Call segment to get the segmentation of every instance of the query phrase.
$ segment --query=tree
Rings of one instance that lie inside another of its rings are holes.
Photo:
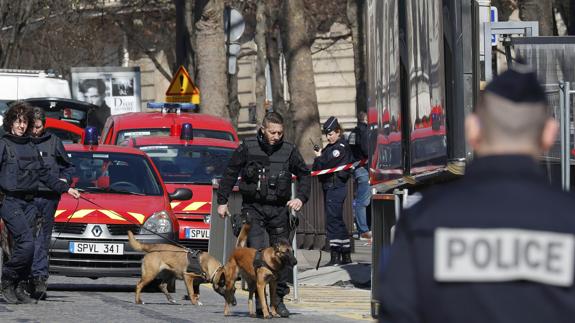
[[[526,21],[539,21],[539,35],[544,36],[552,36],[554,33],[554,24],[552,2],[551,0],[518,0],[517,2],[519,10],[519,15],[521,20]]]
[[[194,10],[199,16],[195,23],[195,38],[196,68],[197,72],[196,77],[196,81],[199,86],[201,94],[201,103],[200,107],[202,112],[227,118],[229,118],[228,104],[227,61],[223,24],[224,0],[197,0],[195,6]]]

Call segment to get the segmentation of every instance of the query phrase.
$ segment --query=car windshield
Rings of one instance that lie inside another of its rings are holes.
[[[119,131],[115,144],[120,143],[129,138],[135,137],[152,136],[170,136],[170,128],[157,128],[155,129],[132,129]],[[225,131],[213,130],[201,129],[193,128],[193,136],[196,138],[209,138],[225,140],[230,141],[234,141],[234,137],[232,133]]]
[[[143,195],[162,195],[163,192],[160,180],[155,174],[151,164],[145,156],[121,153],[79,152],[67,152],[75,167],[75,172],[73,177],[72,187],[95,193],[109,193]]]
[[[157,146],[143,146],[139,148],[147,153],[152,159],[156,165],[165,183],[183,183],[206,184],[211,184],[213,178],[217,178],[221,177],[234,150],[229,148],[202,146],[165,145]]]

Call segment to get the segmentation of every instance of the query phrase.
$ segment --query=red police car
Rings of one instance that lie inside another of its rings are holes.
[[[162,109],[162,112],[136,112],[110,116],[107,120],[103,129],[100,141],[106,144],[118,144],[131,137],[152,136],[168,136],[175,129],[186,123],[194,125],[194,138],[211,138],[237,142],[239,141],[238,137],[232,124],[227,120],[220,117],[209,115],[196,113],[182,112],[178,109],[174,110],[166,109]]]
[[[135,233],[140,241],[152,243],[176,241],[179,225],[170,203],[179,200],[188,200],[192,193],[186,188],[167,189],[157,169],[151,159],[140,150],[132,148],[106,145],[84,145],[72,144],[64,146],[75,167],[72,186],[82,191],[82,197],[78,200],[64,194],[56,212],[50,252],[50,272],[54,274],[93,278],[115,276],[139,276],[142,254],[131,249],[128,243],[127,233],[128,229]],[[93,138],[92,143],[98,143],[95,137],[86,135],[86,140]]]
[[[209,238],[210,221],[212,205],[212,180],[222,175],[234,150],[239,144],[235,142],[227,140],[197,137],[193,136],[194,132],[190,124],[183,124],[179,137],[175,130],[173,136],[132,137],[120,144],[138,148],[143,151],[153,160],[169,190],[178,187],[189,188],[193,193],[193,199],[172,202],[172,207],[178,219],[179,225],[179,243],[195,249],[207,250]]]

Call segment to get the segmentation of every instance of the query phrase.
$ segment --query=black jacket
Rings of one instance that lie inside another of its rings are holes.
[[[575,200],[571,195],[550,187],[535,161],[529,156],[492,156],[475,159],[469,167],[463,179],[423,194],[422,200],[403,213],[396,228],[396,234],[389,259],[383,266],[378,285],[373,288],[382,304],[380,316],[384,322],[572,322],[575,315],[575,289],[572,282],[564,286],[540,280],[546,277],[556,278],[564,274],[573,280],[573,275],[559,261],[573,255],[566,244],[545,244],[546,236],[562,234],[563,238],[571,241],[575,232]],[[516,268],[526,269],[532,276],[517,273]],[[511,275],[502,279],[489,281],[488,277],[503,277],[498,275]],[[573,258],[563,264],[573,267]],[[486,275],[488,268],[494,276]],[[463,270],[462,264],[471,265]],[[464,274],[458,277],[454,273]]]
[[[322,151],[320,156],[315,158],[312,168],[314,170],[322,170],[348,164],[354,161],[353,155],[347,142],[342,136],[339,140],[332,144],[328,144]],[[351,172],[347,170],[345,171],[341,171],[334,173],[330,173],[319,176],[319,181],[323,183],[332,183],[338,186],[345,185],[345,184],[349,178]]]
[[[71,183],[75,168],[67,154],[60,138],[50,132],[46,131],[42,136],[31,139],[36,145],[43,159],[45,165],[50,168],[50,173],[65,181],[69,184]],[[46,186],[41,183],[39,189],[42,191],[49,190]]]
[[[217,201],[220,205],[228,203],[228,198],[239,175],[241,170],[245,167],[248,160],[247,150],[243,142],[234,152],[231,158],[220,182],[217,194]],[[297,177],[296,194],[296,198],[298,198],[305,204],[310,196],[311,185],[310,172],[297,148],[294,148],[289,160],[289,171]],[[261,132],[258,132],[257,137],[259,143],[263,151],[270,155],[276,152],[284,143],[281,141],[274,145],[270,145],[265,141]]]

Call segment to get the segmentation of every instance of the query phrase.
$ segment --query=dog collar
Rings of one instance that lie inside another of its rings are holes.
[[[223,264],[222,266],[218,267],[211,276],[210,280],[213,284],[213,280],[215,276],[220,270],[224,268]]]

